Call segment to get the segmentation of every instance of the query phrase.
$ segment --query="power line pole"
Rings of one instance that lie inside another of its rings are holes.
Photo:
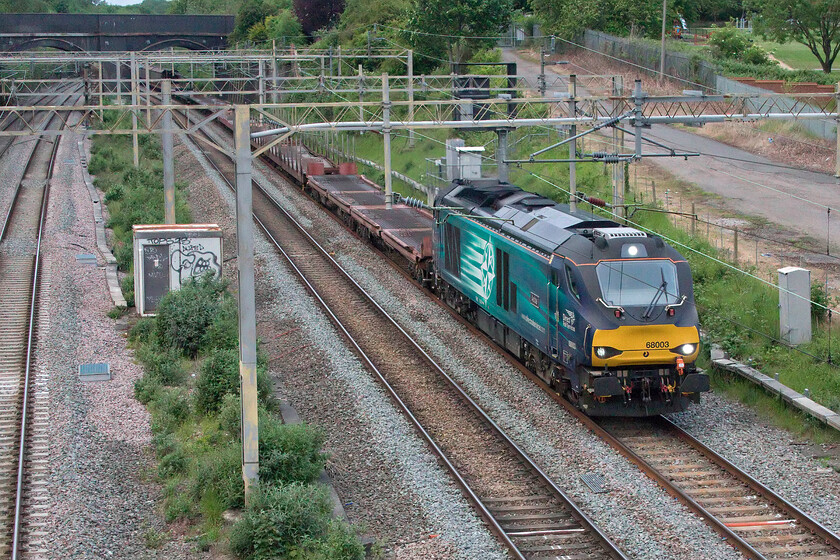
[[[662,21],[661,44],[660,72],[660,78],[664,80],[665,54],[665,43],[666,21],[667,0],[663,0]]]
[[[133,164],[135,168],[139,167],[139,149],[138,126],[138,119],[136,106],[139,104],[139,93],[137,64],[135,52],[130,52],[130,68],[131,104],[136,107],[131,110],[132,120],[132,137],[133,159]]]
[[[171,110],[165,108],[162,117],[162,123],[163,129],[161,139],[163,163],[163,172],[165,215],[164,224],[176,224],[175,207],[174,152],[173,151],[173,123]],[[162,97],[163,105],[171,105],[171,80],[168,79],[161,82]]]
[[[259,460],[256,333],[255,302],[254,238],[252,212],[252,159],[250,141],[250,108],[245,105],[236,105],[235,110],[236,194],[238,293],[239,323],[240,377],[242,460],[242,471],[245,488],[245,499],[248,504],[258,480]]]
[[[382,77],[383,113],[383,127],[384,149],[385,199],[386,209],[390,210],[392,207],[393,199],[391,169],[391,141],[390,118],[390,104],[389,80],[387,72]]]
[[[570,199],[570,211],[574,213],[577,209],[576,180],[576,165],[574,161],[576,157],[576,140],[569,141],[569,155],[570,161],[569,165]],[[573,74],[569,76],[568,88],[569,100],[569,116],[573,118],[576,117],[576,75]],[[569,136],[574,137],[577,133],[577,126],[571,125],[569,129]]]

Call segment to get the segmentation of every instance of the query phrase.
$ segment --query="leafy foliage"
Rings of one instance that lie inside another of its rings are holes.
[[[825,73],[830,73],[835,60],[840,52],[840,0],[751,0],[746,6],[757,14],[755,29],[764,36],[779,42],[792,40],[806,45],[818,60]]]
[[[752,41],[745,32],[736,28],[732,22],[712,32],[709,39],[709,43],[716,57],[724,59],[737,60],[749,64],[769,64],[770,60],[766,52]]]
[[[162,347],[170,346],[179,349],[189,357],[196,357],[208,327],[214,322],[222,305],[222,296],[225,290],[226,284],[209,278],[190,279],[180,290],[170,292],[162,298],[157,310],[156,327],[157,338]]]
[[[337,20],[344,8],[344,0],[293,0],[294,12],[298,19],[301,23],[303,31],[308,35],[312,35],[315,31],[326,28],[332,24]]]
[[[326,558],[333,560],[361,560],[364,556],[364,549],[352,533],[342,523],[329,521],[330,505],[324,488],[296,483],[261,489],[241,520],[234,525],[231,535],[231,548],[238,556],[246,558],[279,558],[287,557]]]
[[[316,482],[328,458],[321,450],[325,440],[324,430],[305,424],[288,425],[283,424],[270,414],[263,414],[260,419],[260,481],[269,483]]]
[[[475,51],[492,46],[496,38],[510,21],[510,0],[415,0],[408,22],[408,27],[411,33],[408,38],[417,50],[445,61],[466,62]]]

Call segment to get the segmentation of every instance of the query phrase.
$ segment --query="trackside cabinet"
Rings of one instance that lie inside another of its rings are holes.
[[[217,224],[179,224],[177,225],[134,225],[133,230],[135,305],[138,312],[143,316],[154,315],[161,298],[170,291],[177,290],[191,278],[212,274],[214,278],[220,278],[222,273],[222,231]]]

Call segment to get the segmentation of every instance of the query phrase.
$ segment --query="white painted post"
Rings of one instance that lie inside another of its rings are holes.
[[[409,49],[407,53],[407,65],[408,83],[407,87],[409,106],[408,108],[409,112],[409,121],[413,123],[415,110],[414,101],[414,91],[413,80],[414,76],[413,71],[413,50]],[[409,147],[413,148],[416,142],[414,129],[409,129]]]
[[[797,345],[811,341],[811,305],[810,301],[811,289],[810,271],[806,269],[797,267],[786,267],[778,269],[780,312],[780,333],[783,340],[793,345]]]
[[[138,132],[137,111],[136,107],[139,103],[139,92],[137,64],[135,53],[131,51],[130,57],[131,102],[135,107],[131,110],[132,120],[132,137],[133,159],[133,164],[135,168],[139,167],[139,143]]]
[[[237,244],[238,248],[237,264],[238,274],[240,377],[242,433],[242,470],[245,487],[245,502],[249,503],[258,480],[259,460],[257,378],[255,299],[254,238],[252,212],[252,159],[250,141],[250,108],[245,105],[236,105],[235,110],[236,191]]]
[[[175,207],[175,184],[173,138],[173,122],[171,110],[164,109],[162,120],[162,125],[163,129],[161,137],[163,164],[164,199],[165,207],[165,224],[176,224]],[[171,80],[162,80],[161,87],[163,105],[171,105]]]
[[[577,209],[576,180],[576,163],[572,160],[576,159],[576,140],[569,141],[569,156],[570,160],[569,169],[570,193],[570,211],[574,213]],[[568,88],[569,98],[569,116],[573,118],[576,117],[576,75],[573,74],[569,76]],[[572,137],[576,135],[576,125],[571,125],[569,133]]]

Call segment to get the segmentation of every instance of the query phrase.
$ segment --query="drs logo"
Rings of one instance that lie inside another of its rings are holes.
[[[646,348],[651,349],[665,349],[669,348],[669,341],[655,341],[653,342],[646,342]]]

